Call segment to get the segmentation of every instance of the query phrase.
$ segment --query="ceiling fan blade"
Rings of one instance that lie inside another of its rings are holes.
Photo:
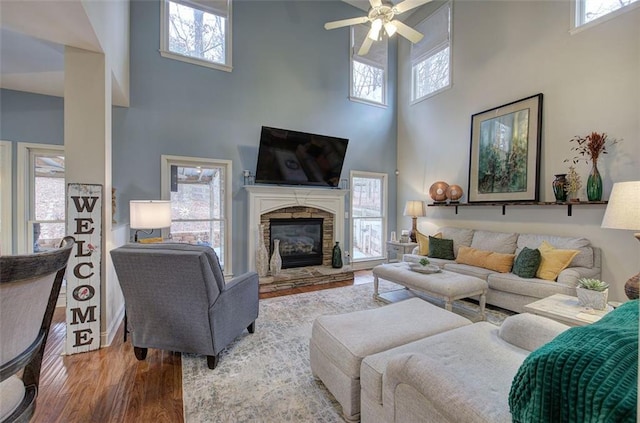
[[[329,30],[352,25],[362,24],[368,22],[369,18],[366,16],[362,16],[364,17],[353,18],[341,20],[325,23],[324,28],[327,30]]]
[[[397,32],[401,35],[406,38],[414,44],[418,42],[423,38],[423,34],[408,26],[402,22],[398,20],[394,20],[390,22],[397,27]]]
[[[358,56],[363,56],[367,55],[373,42],[372,38],[366,37],[363,43],[358,52]]]
[[[369,2],[372,8],[376,8],[381,6],[382,5],[382,1],[380,0],[369,0]]]
[[[394,10],[396,14],[399,14],[417,7],[432,1],[433,0],[405,0],[393,7],[393,11]]]

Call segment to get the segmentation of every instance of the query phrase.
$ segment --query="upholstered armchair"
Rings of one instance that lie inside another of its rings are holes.
[[[40,377],[41,366],[48,333],[70,254],[74,244],[73,237],[64,237],[60,249],[34,254],[0,256],[0,419],[1,423],[14,422],[28,422],[34,412]]]
[[[124,296],[126,312],[126,326],[130,332],[135,355],[140,360],[145,360],[148,348],[207,355],[208,368],[214,369],[218,362],[220,352],[246,328],[252,334],[255,329],[255,321],[258,316],[258,275],[254,272],[245,273],[225,282],[216,253],[210,247],[175,243],[154,244],[127,244],[110,252]]]

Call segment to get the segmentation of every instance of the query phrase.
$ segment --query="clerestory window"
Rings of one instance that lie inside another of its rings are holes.
[[[613,17],[639,6],[638,0],[574,0],[573,6],[573,28],[582,27],[590,23],[595,24]]]
[[[369,27],[365,25],[356,25],[351,27],[351,69],[350,92],[350,99],[379,105],[387,105],[387,97],[386,93],[387,87],[388,47],[388,41],[385,37],[377,41],[373,42],[366,55],[360,56],[358,52],[368,33]]]
[[[231,0],[162,0],[161,7],[161,39],[160,54],[165,57],[226,71],[231,71],[232,67],[231,52]]]

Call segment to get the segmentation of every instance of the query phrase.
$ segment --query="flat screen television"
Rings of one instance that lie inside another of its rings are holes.
[[[283,129],[272,128],[262,126],[255,179],[255,183],[290,185],[310,185],[332,187],[338,187],[348,143],[348,139],[313,134]]]

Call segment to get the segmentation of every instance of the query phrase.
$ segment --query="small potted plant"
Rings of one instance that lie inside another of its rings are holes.
[[[603,310],[607,308],[608,290],[609,284],[598,279],[586,278],[582,278],[578,280],[578,285],[576,288],[578,298],[580,305],[598,310]]]
[[[426,258],[422,258],[421,260],[420,258],[419,264],[424,267],[425,266],[429,265],[430,263],[430,261]]]
[[[570,166],[566,178],[566,182],[564,188],[567,195],[569,201],[579,202],[579,198],[577,198],[577,195],[582,186],[582,181],[574,166]]]

